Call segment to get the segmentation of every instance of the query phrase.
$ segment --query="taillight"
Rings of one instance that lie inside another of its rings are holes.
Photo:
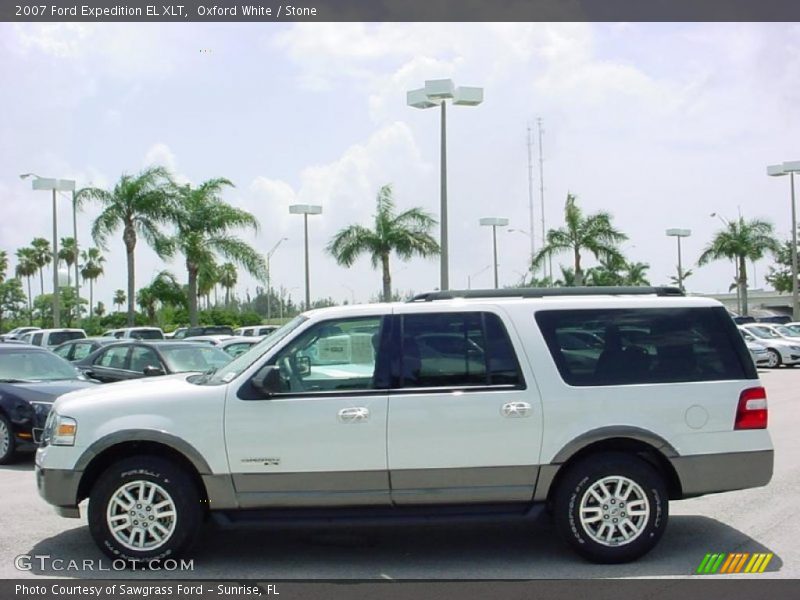
[[[768,418],[767,398],[765,389],[762,387],[756,387],[747,389],[741,392],[738,404],[734,427],[735,430],[755,429],[766,429]]]

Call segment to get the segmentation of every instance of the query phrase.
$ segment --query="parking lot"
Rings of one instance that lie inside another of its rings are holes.
[[[775,554],[766,572],[757,577],[799,578],[800,536],[796,506],[800,484],[800,369],[782,369],[760,372],[769,396],[770,428],[776,451],[775,473],[769,487],[710,496],[672,503],[670,524],[662,541],[652,553],[634,564],[603,566],[584,563],[555,538],[555,532],[546,520],[533,524],[449,525],[318,530],[300,529],[275,531],[271,529],[223,530],[211,525],[204,530],[193,553],[193,570],[180,572],[127,572],[124,577],[248,578],[281,579],[434,579],[503,578],[513,579],[619,577],[683,577],[691,575],[707,552],[771,552]],[[0,467],[0,532],[0,577],[120,577],[119,571],[66,571],[40,567],[34,560],[31,570],[20,571],[14,566],[19,555],[49,555],[50,559],[106,561],[91,539],[84,520],[61,519],[39,498],[35,488],[32,457],[25,457],[13,465]]]

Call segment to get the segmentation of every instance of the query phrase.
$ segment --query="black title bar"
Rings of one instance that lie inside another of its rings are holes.
[[[316,22],[356,21],[379,22],[481,22],[490,21],[513,22],[581,21],[586,22],[655,22],[678,21],[732,22],[759,21],[765,22],[800,21],[800,3],[796,0],[298,0],[283,2],[276,0],[216,1],[179,0],[175,2],[154,0],[4,0],[0,4],[0,21],[31,22],[265,22],[297,21]]]

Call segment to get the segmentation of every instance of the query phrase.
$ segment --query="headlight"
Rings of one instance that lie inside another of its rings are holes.
[[[42,445],[69,446],[73,446],[75,441],[75,436],[77,432],[77,423],[75,419],[57,414],[55,411],[51,411],[46,423],[42,441]]]
[[[800,346],[790,346],[790,349],[794,351],[800,351]]]

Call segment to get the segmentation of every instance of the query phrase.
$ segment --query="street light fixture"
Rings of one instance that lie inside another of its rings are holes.
[[[57,191],[71,191],[74,199],[75,181],[66,179],[43,178],[33,173],[20,174],[21,179],[33,178],[32,185],[32,190],[52,190],[53,233],[52,256],[53,266],[53,321],[55,329],[60,327],[60,306],[58,256],[57,212],[56,195]]]
[[[791,252],[792,266],[792,297],[793,321],[800,321],[800,303],[798,297],[798,263],[797,240],[797,224],[795,195],[794,174],[800,172],[800,161],[793,161],[791,162],[785,162],[779,165],[772,165],[767,167],[767,174],[770,176],[790,176],[790,183],[792,234],[792,248]]]
[[[479,220],[481,226],[488,226],[492,227],[493,253],[494,277],[494,288],[498,290],[498,269],[497,250],[496,227],[507,227],[509,223],[509,219],[500,217],[484,217]]]
[[[678,271],[678,286],[682,292],[684,290],[683,281],[684,279],[682,267],[681,242],[681,237],[689,237],[691,234],[691,229],[686,229],[672,228],[666,230],[666,235],[672,237],[677,237]]]
[[[267,279],[267,320],[270,321],[271,317],[271,276],[270,259],[283,241],[287,241],[288,237],[283,237],[278,241],[266,255]]]
[[[447,205],[446,128],[446,104],[448,99],[452,101],[454,105],[469,106],[477,106],[483,102],[483,88],[477,87],[456,87],[451,79],[440,79],[438,80],[426,80],[424,87],[407,92],[407,104],[413,108],[424,109],[441,106],[440,188],[440,290],[449,290],[448,220]]]
[[[322,206],[318,205],[296,204],[289,207],[290,214],[302,214],[304,218],[304,237],[305,259],[305,310],[310,309],[310,288],[309,265],[308,234],[308,215],[318,215],[322,213]]]

